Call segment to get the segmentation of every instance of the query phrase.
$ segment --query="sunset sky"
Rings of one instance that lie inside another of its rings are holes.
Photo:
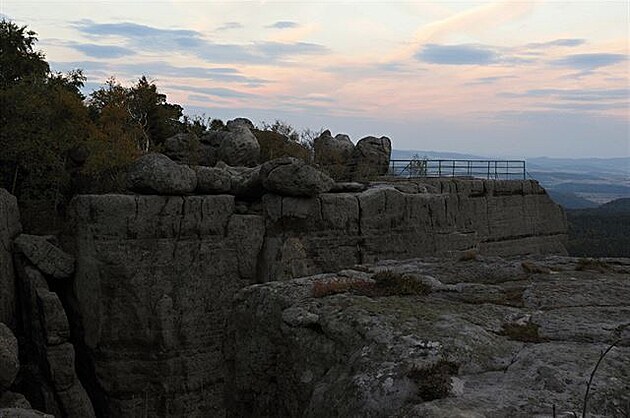
[[[0,0],[1,15],[35,31],[54,71],[83,68],[88,78],[87,92],[111,76],[128,85],[145,73],[171,101],[183,105],[187,114],[199,114],[226,119],[244,115],[256,122],[282,119],[299,128],[325,128],[349,134],[355,142],[365,135],[388,135],[397,149],[441,150],[492,156],[630,157],[630,63],[628,59],[630,28],[629,1],[590,1],[402,2],[194,1],[54,1]]]

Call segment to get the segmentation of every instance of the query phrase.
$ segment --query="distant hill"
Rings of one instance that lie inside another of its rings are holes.
[[[552,200],[566,209],[579,209],[596,208],[598,207],[597,203],[587,199],[582,198],[574,193],[568,192],[562,192],[549,189],[548,193]]]
[[[630,198],[621,198],[605,204],[597,208],[589,209],[567,209],[566,213],[569,226],[569,241],[567,247],[570,255],[577,256],[602,257],[630,257]]]
[[[599,207],[599,211],[610,213],[630,213],[630,198],[621,198],[604,204]]]

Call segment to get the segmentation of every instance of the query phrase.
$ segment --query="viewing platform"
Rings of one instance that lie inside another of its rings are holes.
[[[429,177],[448,177],[471,178],[482,178],[492,180],[525,180],[527,174],[525,161],[521,160],[479,160],[457,159],[414,159],[410,160],[390,160],[388,175],[396,177],[410,178]]]

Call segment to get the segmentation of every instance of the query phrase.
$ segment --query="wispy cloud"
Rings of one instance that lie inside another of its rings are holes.
[[[300,25],[296,22],[292,21],[278,21],[270,25],[266,26],[267,28],[280,29],[289,29],[298,27]]]
[[[81,20],[73,24],[76,29],[89,36],[109,36],[123,38],[127,48],[140,52],[158,52],[163,53],[173,51],[188,53],[213,63],[228,63],[273,64],[295,56],[326,54],[329,50],[325,46],[306,42],[256,42],[244,44],[217,43],[207,39],[199,32],[191,30],[173,29],[164,29],[127,22],[119,23],[97,23],[90,20]]]
[[[568,55],[562,58],[552,61],[556,65],[570,67],[575,69],[588,71],[591,70],[620,63],[627,60],[627,56],[623,54],[607,53],[587,53],[585,54],[578,54]]]
[[[257,95],[255,94],[245,92],[227,88],[223,88],[199,87],[180,85],[169,85],[170,88],[180,90],[193,92],[193,93],[219,97],[224,98],[233,98],[240,99],[257,97]]]
[[[241,23],[234,21],[230,21],[232,22],[227,22],[223,24],[216,29],[218,31],[223,31],[236,29],[240,29],[244,27]]]
[[[431,64],[456,65],[488,65],[493,64],[499,61],[500,55],[494,50],[485,46],[468,44],[458,45],[449,45],[427,44],[421,50],[416,53],[415,58],[423,62]]]
[[[542,48],[565,47],[576,47],[584,44],[586,41],[585,39],[571,38],[564,38],[545,42],[541,42],[531,43],[525,45],[526,48],[531,48],[535,49]]]
[[[72,48],[90,57],[106,59],[117,58],[134,55],[137,53],[133,50],[128,48],[110,45],[84,44],[77,44],[68,45]]]
[[[513,79],[517,78],[516,76],[512,75],[498,75],[500,76],[496,76],[480,77],[465,84],[470,85],[479,85],[492,84],[497,82],[498,81],[508,79]]]
[[[546,98],[552,98],[564,101],[593,101],[630,100],[630,89],[565,89],[548,88],[544,89],[532,89],[522,92],[510,92],[498,93],[503,97],[523,97]]]

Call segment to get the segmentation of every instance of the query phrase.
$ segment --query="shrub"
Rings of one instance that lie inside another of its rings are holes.
[[[404,275],[387,270],[375,274],[372,278],[375,282],[374,290],[375,290],[377,296],[411,295],[425,295],[429,294],[431,290],[430,286],[418,280],[412,276]]]
[[[441,359],[435,364],[428,368],[419,368],[415,367],[407,373],[407,377],[414,381],[418,390],[417,395],[424,401],[430,401],[447,397],[450,393],[452,387],[451,376],[457,374],[459,367],[456,363]]]
[[[586,271],[591,270],[589,271],[605,272],[609,270],[610,266],[606,262],[599,259],[593,258],[580,258],[577,263],[575,270],[580,271]]]

